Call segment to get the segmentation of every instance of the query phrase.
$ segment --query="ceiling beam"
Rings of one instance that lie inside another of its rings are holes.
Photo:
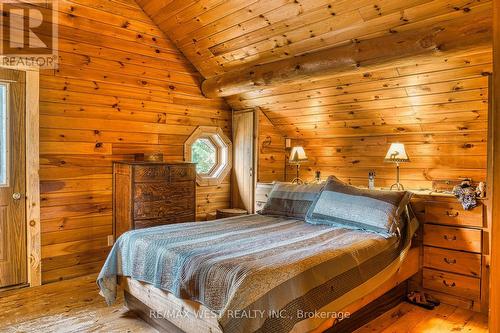
[[[407,64],[409,60],[414,63],[437,55],[448,56],[465,52],[472,49],[491,48],[492,38],[492,14],[490,10],[475,13],[471,12],[458,19],[450,20],[418,29],[399,32],[384,36],[358,41],[353,41],[349,44],[322,50],[294,57],[254,66],[242,70],[232,71],[206,79],[202,83],[202,90],[205,96],[212,98],[230,96],[277,85],[314,79],[319,79],[346,73],[371,70],[397,66],[402,60]]]

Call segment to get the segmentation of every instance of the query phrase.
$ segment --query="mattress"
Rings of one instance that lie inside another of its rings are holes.
[[[225,332],[290,332],[296,324],[305,319],[304,314],[313,313],[367,282],[396,260],[408,243],[409,233],[404,237],[389,237],[368,231],[321,225],[312,225],[298,220],[256,214],[213,221],[178,224],[129,231],[118,239],[106,261],[98,278],[101,293],[110,304],[116,297],[116,276],[125,276],[144,282],[171,293],[178,298],[199,302],[216,314],[221,330]]]

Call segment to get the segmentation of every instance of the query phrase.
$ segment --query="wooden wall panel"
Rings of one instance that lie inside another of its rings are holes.
[[[112,235],[111,202],[112,181],[111,172],[112,160],[132,160],[132,153],[161,151],[169,161],[183,159],[183,142],[198,125],[220,126],[230,137],[231,129],[231,115],[229,107],[223,100],[209,100],[203,97],[199,88],[200,75],[134,1],[76,0],[59,0],[59,55],[60,66],[58,70],[42,70],[40,80],[40,126],[42,279],[44,283],[98,272],[109,249],[107,236]],[[197,219],[204,219],[208,213],[230,205],[229,175],[226,181],[217,186],[198,188],[197,199]]]
[[[376,171],[376,186],[390,186],[395,180],[395,166],[382,161],[391,142],[404,142],[412,163],[402,164],[401,173],[402,183],[408,187],[430,189],[435,180],[455,180],[469,177],[476,181],[486,181],[488,102],[488,75],[491,71],[491,52],[482,52],[453,58],[437,58],[434,62],[366,73],[352,74],[330,79],[265,89],[229,98],[228,102],[235,108],[260,108],[273,125],[272,130],[294,139],[292,145],[304,145],[309,160],[301,169],[301,176],[306,179],[313,179],[315,170],[321,170],[323,177],[332,174],[355,185],[367,185],[368,172]],[[260,160],[263,171],[269,168],[268,160]],[[287,167],[288,174],[293,175],[293,168]],[[270,177],[262,178],[266,181],[274,180]],[[271,124],[262,124],[268,130]]]
[[[266,115],[262,111],[258,111],[259,127],[258,148],[258,165],[257,182],[285,181],[285,161],[286,157],[285,146],[285,136],[277,130]]]

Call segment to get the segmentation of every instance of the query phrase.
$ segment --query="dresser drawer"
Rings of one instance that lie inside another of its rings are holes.
[[[481,274],[481,255],[479,254],[470,253],[430,247],[424,246],[424,266],[426,267],[472,276],[479,277]]]
[[[138,220],[134,221],[134,229],[140,229],[158,226],[169,224],[171,224],[174,222],[171,222],[166,219],[147,219],[145,220]]]
[[[480,279],[456,274],[438,271],[432,269],[424,268],[423,271],[423,287],[427,289],[433,290],[469,299],[476,300],[480,300]]]
[[[139,229],[152,227],[171,224],[177,223],[188,222],[193,222],[195,218],[194,210],[192,213],[185,212],[180,214],[171,215],[169,218],[154,219],[134,220],[134,229]]]
[[[191,181],[195,180],[196,176],[195,169],[190,165],[172,165],[174,166],[170,166],[170,178],[171,182],[184,181]]]
[[[477,207],[471,210],[464,210],[460,204],[456,203],[451,203],[444,202],[440,203],[427,203],[425,210],[425,221],[428,222],[462,226],[481,227],[483,226],[483,207],[481,204]]]
[[[424,245],[434,246],[439,247],[456,250],[460,250],[472,252],[481,253],[482,248],[481,244],[482,234],[481,230],[462,228],[428,224],[424,224]]]
[[[195,207],[193,200],[189,198],[184,198],[180,197],[178,198],[174,197],[168,201],[138,202],[134,204],[134,219],[146,219],[167,218],[171,218],[173,215],[188,211],[189,212],[194,211]]]
[[[158,182],[143,182],[143,183],[134,183],[134,203],[143,202],[160,201],[171,202],[171,198],[189,198],[195,196],[195,189],[194,182],[182,182],[178,183]]]
[[[170,182],[170,167],[166,165],[145,165],[143,166],[134,166],[133,170],[134,178],[135,182],[154,181],[165,181]]]

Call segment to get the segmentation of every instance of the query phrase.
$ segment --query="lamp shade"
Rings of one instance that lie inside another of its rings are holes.
[[[294,146],[291,151],[289,161],[290,164],[299,164],[302,162],[308,161],[307,160],[307,156],[303,147],[301,146]]]
[[[385,157],[384,161],[389,162],[410,162],[410,160],[408,154],[406,153],[404,144],[400,143],[392,143]]]

